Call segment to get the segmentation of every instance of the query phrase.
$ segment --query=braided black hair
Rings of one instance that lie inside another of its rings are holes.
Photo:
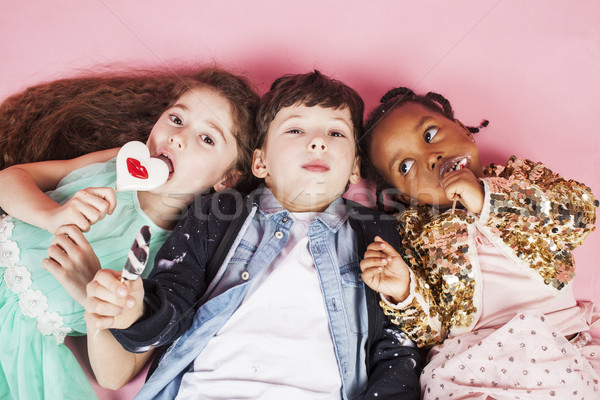
[[[440,114],[453,121],[455,120],[454,111],[450,103],[443,95],[433,92],[429,92],[424,95],[417,94],[410,89],[405,87],[398,87],[390,90],[383,95],[380,101],[381,104],[372,110],[365,122],[363,133],[361,139],[360,153],[361,159],[361,175],[365,178],[371,180],[376,186],[376,205],[379,210],[385,211],[383,191],[391,186],[383,176],[375,167],[372,162],[369,154],[372,138],[372,132],[376,125],[395,109],[400,106],[406,103],[416,103],[422,105],[432,111]],[[479,132],[480,129],[488,125],[490,121],[484,120],[479,127],[466,127],[472,134]]]

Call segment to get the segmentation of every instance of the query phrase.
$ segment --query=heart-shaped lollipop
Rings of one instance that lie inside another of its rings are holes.
[[[126,191],[130,190],[145,191],[153,190],[166,182],[169,175],[169,168],[161,159],[150,157],[149,149],[144,143],[137,141],[127,142],[119,151],[116,160],[117,179],[116,186],[117,191]]]

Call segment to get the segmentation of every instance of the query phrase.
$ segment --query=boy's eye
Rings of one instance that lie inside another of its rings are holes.
[[[402,174],[405,175],[409,172],[414,164],[414,160],[407,160],[403,162],[402,162],[399,169]]]
[[[299,129],[290,129],[286,132],[288,133],[295,134],[299,134],[303,132]]]
[[[210,145],[214,145],[215,143],[213,139],[209,136],[205,134],[201,134],[200,137],[203,142]]]
[[[337,137],[344,137],[346,136],[342,133],[338,131],[332,131],[330,134],[330,136]]]
[[[183,122],[178,116],[173,114],[169,114],[169,118],[174,124],[178,125],[182,125],[183,123]]]
[[[427,129],[424,134],[424,138],[427,143],[430,143],[437,133],[439,129],[436,127],[431,127]]]

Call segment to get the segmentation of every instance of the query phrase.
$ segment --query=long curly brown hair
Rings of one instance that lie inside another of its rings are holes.
[[[203,84],[214,88],[231,102],[234,114],[234,135],[237,139],[239,158],[237,168],[244,172],[249,169],[256,134],[254,118],[259,97],[247,79],[216,67],[182,67],[175,70],[152,70],[104,73],[57,80],[33,86],[7,98],[0,106],[0,169],[16,164],[57,159],[68,159],[99,150],[118,147],[132,140],[145,142],[153,126],[163,111],[181,95],[186,85]],[[249,186],[251,177],[240,184]]]

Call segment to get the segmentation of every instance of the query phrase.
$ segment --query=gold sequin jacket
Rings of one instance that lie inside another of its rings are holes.
[[[399,215],[398,220],[403,247],[400,252],[411,269],[411,285],[409,298],[392,308],[385,300],[380,302],[386,314],[421,347],[428,347],[442,342],[449,333],[458,334],[471,331],[480,317],[481,291],[482,284],[475,250],[475,233],[478,228],[504,255],[527,271],[532,278],[556,293],[565,288],[573,278],[575,269],[572,252],[594,228],[596,207],[598,203],[587,186],[571,180],[565,180],[541,164],[513,157],[504,165],[491,165],[484,170],[483,182],[485,189],[484,206],[480,215],[457,209],[453,215],[450,211],[439,213],[428,207],[411,208]]]

